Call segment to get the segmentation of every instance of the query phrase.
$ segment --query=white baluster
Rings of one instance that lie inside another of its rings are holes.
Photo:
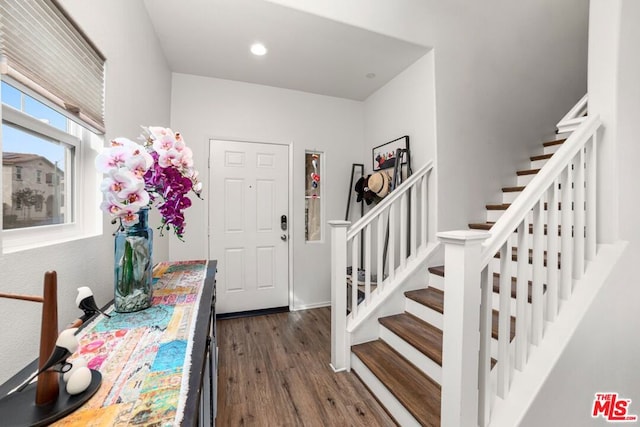
[[[421,202],[421,247],[425,249],[427,245],[428,239],[428,185],[427,174],[421,180],[421,195],[422,193]]]
[[[377,254],[376,257],[377,279],[376,277],[378,287],[380,292],[384,288],[383,263],[384,239],[384,220],[385,216],[383,212],[377,217],[377,221],[376,246],[376,250]]]
[[[359,256],[359,247],[360,235],[358,234],[353,237],[352,244],[352,262],[351,281],[352,286],[351,317],[354,318],[357,316],[358,308],[358,272],[359,264],[358,266]]]
[[[596,142],[597,134],[596,132],[586,146],[587,151],[586,162],[586,251],[586,260],[594,260],[596,255],[597,225],[596,221],[597,209],[596,199],[597,195],[596,187],[597,183],[597,147]]]
[[[556,180],[548,191],[547,222],[547,292],[546,292],[548,304],[547,309],[547,320],[554,321],[558,312],[558,237],[557,232],[554,233],[549,230],[558,230],[558,206],[559,202],[558,193],[558,181]],[[564,205],[562,208],[566,208]]]
[[[504,400],[507,397],[509,389],[510,373],[509,346],[510,342],[510,325],[511,317],[510,313],[511,293],[511,273],[512,249],[508,239],[500,250],[500,268],[499,291],[499,309],[498,332],[498,372],[497,395]],[[522,255],[518,252],[518,258]]]
[[[539,345],[542,339],[543,333],[543,315],[544,311],[543,296],[544,260],[544,246],[543,248],[544,228],[543,213],[544,207],[543,202],[541,199],[535,206],[533,210],[533,231],[532,260],[533,265],[532,286],[532,344]],[[525,257],[528,259],[530,253],[521,253],[518,250],[518,258]]]
[[[408,210],[407,208],[408,198],[405,192],[400,199],[400,256],[400,266],[402,270],[406,267],[407,251],[408,233],[407,224],[408,226],[407,215]]]
[[[561,215],[562,221],[560,234],[561,240],[561,274],[560,297],[565,300],[571,295],[572,289],[573,246],[572,241],[573,228],[572,219],[573,217],[571,209],[561,209]],[[571,206],[573,201],[572,177],[571,164],[565,170],[562,177],[561,197],[563,206]]]
[[[370,302],[371,284],[371,224],[368,224],[365,229],[364,242],[364,258],[365,280],[365,296],[364,303],[368,304]]]
[[[417,206],[418,202],[417,195],[417,183],[412,185],[410,192],[410,232],[410,256],[415,258],[417,249],[417,237],[418,233],[417,226]]]
[[[395,258],[396,225],[396,202],[390,206],[389,211],[388,229],[389,233],[387,256],[388,262],[388,272],[389,278],[391,282],[395,279],[395,271],[396,267]]]
[[[585,160],[584,153],[584,149],[581,149],[578,154],[574,163],[575,171],[574,185],[575,193],[575,200],[573,205],[574,221],[574,234],[573,271],[573,275],[574,279],[578,280],[582,278],[584,271],[585,249],[584,241],[585,231],[585,214],[584,210],[585,202],[585,179],[584,166]],[[571,205],[567,207],[571,209]]]
[[[490,418],[491,390],[491,355],[492,323],[492,305],[493,283],[489,265],[482,270],[481,281],[480,327],[479,373],[479,379],[478,383],[479,391],[478,399],[479,411],[479,425],[484,427],[488,425]]]
[[[350,349],[349,336],[346,329],[347,325],[347,321],[346,317],[347,309],[346,275],[347,265],[347,228],[351,223],[347,221],[328,221],[331,228],[331,299],[332,303],[331,318],[331,335],[332,339],[331,352],[331,365],[334,371],[350,370]]]
[[[526,314],[529,295],[528,264],[528,257],[524,257],[518,256],[517,266],[516,303],[516,350],[515,365],[516,369],[522,371],[526,365],[528,344],[528,323]],[[518,227],[517,241],[518,253],[529,253],[529,241],[528,237],[529,231],[528,222],[525,219]]]

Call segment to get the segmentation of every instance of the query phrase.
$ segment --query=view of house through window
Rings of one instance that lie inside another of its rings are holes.
[[[65,116],[3,81],[1,90],[3,108],[2,133],[2,210],[4,230],[55,224],[65,224],[73,221],[73,174],[76,149],[74,141],[79,139],[68,133],[68,129],[73,128]]]
[[[306,241],[322,241],[322,218],[321,199],[322,191],[321,174],[322,176],[321,167],[322,153],[316,152],[305,152],[305,237]]]

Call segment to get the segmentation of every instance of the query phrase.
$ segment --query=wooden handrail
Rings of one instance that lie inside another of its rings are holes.
[[[425,175],[433,169],[433,161],[431,160],[408,178],[398,187],[386,197],[364,216],[354,223],[350,228],[347,235],[347,239],[350,240],[375,219],[381,211],[382,212],[405,193],[417,182]]]
[[[490,230],[491,237],[484,242],[481,263],[482,268],[487,265],[507,239],[524,219],[527,214],[531,211],[554,181],[578,152],[594,134],[602,124],[601,118],[597,115],[587,118],[579,127],[562,145],[535,176],[522,192],[498,220]]]

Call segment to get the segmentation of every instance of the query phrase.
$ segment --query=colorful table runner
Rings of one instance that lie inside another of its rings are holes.
[[[182,421],[191,365],[191,349],[198,308],[206,273],[206,261],[190,261],[186,262],[160,263],[154,269],[153,305],[148,309],[133,313],[116,313],[111,305],[107,312],[111,318],[100,315],[78,334],[80,345],[78,350],[69,360],[82,355],[87,361],[89,367],[102,373],[102,384],[97,393],[83,406],[72,414],[57,422],[54,426],[115,426],[134,425],[177,426]]]

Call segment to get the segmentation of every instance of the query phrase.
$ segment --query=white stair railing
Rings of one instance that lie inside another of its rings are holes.
[[[350,227],[349,221],[329,221],[331,228],[331,258],[332,340],[331,363],[334,371],[350,370],[350,336],[349,331],[371,311],[373,307],[386,297],[397,280],[414,268],[416,264],[427,251],[429,241],[428,206],[429,177],[433,167],[433,162],[429,162],[408,178],[369,212]],[[347,267],[351,267],[351,273],[347,275]]]
[[[442,390],[442,426],[489,425],[491,405],[496,396],[504,400],[508,397],[513,369],[522,371],[527,365],[529,344],[539,345],[545,334],[545,322],[554,322],[563,301],[571,296],[574,281],[582,278],[586,263],[596,257],[596,170],[596,136],[602,122],[597,115],[585,119],[544,166],[488,232],[466,231],[438,233],[445,246],[445,291]],[[499,299],[498,341],[495,373],[491,369],[492,311],[493,273],[499,273]],[[515,313],[510,313],[512,294],[512,277],[515,277],[516,298]],[[516,315],[515,345],[511,343],[511,318]]]
[[[558,122],[557,127],[557,131],[559,134],[564,133],[571,132],[575,131],[578,127],[586,118],[587,113],[588,109],[588,94],[585,94],[581,100],[576,103],[574,107]]]

